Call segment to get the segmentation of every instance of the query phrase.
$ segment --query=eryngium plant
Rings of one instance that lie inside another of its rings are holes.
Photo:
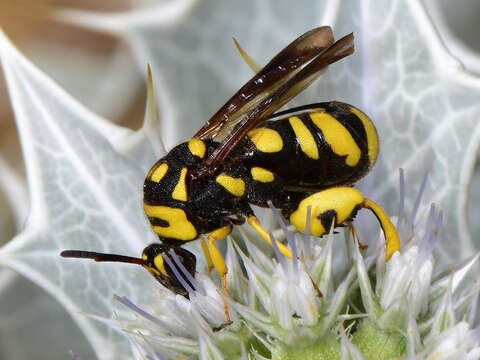
[[[275,215],[295,256],[290,260],[282,256],[275,247],[275,256],[270,256],[246,239],[246,250],[241,249],[234,239],[228,241],[227,255],[229,298],[223,298],[218,283],[204,274],[197,274],[189,300],[160,287],[151,288],[152,304],[148,309],[140,309],[125,297],[115,297],[123,304],[130,308],[137,317],[130,320],[122,319],[115,325],[129,335],[134,350],[139,358],[174,359],[384,359],[398,358],[419,359],[478,359],[480,355],[480,327],[474,328],[480,286],[476,280],[469,278],[479,257],[479,253],[463,263],[449,268],[445,272],[435,273],[435,258],[433,251],[442,223],[442,213],[433,205],[418,219],[417,214],[422,193],[421,189],[412,212],[408,217],[404,210],[404,180],[401,172],[400,190],[401,204],[396,222],[403,247],[386,263],[382,234],[369,234],[378,240],[378,244],[363,251],[355,233],[346,237],[352,255],[333,253],[333,243],[338,236],[332,232],[323,238],[312,238],[307,234],[293,234],[273,209]],[[225,327],[224,300],[229,304],[233,324]],[[335,255],[349,258],[346,273],[341,263],[332,261]]]

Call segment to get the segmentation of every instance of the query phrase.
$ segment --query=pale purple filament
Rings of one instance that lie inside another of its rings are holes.
[[[185,277],[192,285],[195,291],[199,291],[200,287],[197,281],[185,267],[179,258],[179,256],[173,251],[174,250],[170,248],[169,253],[172,257],[175,263],[182,272]]]
[[[169,256],[163,256],[163,258],[167,263],[177,279],[185,290],[189,293],[193,293],[194,291],[193,289],[183,277],[178,270],[171,260],[170,261]]]
[[[428,172],[425,172],[425,173],[423,177],[420,189],[417,195],[411,217],[410,222],[411,225],[414,226],[414,224],[417,212],[419,208],[421,200],[422,199],[426,184],[428,177]]]
[[[286,263],[284,256],[280,253],[279,249],[276,243],[276,241],[272,233],[273,232],[269,232],[269,235],[272,245],[273,248],[278,261],[281,265],[285,273],[286,274],[287,274],[287,270]]]
[[[401,167],[399,170],[399,201],[398,217],[397,222],[397,228],[400,228],[400,225],[402,220],[404,216],[405,196],[405,182],[404,171]]]
[[[117,295],[114,295],[114,299],[118,301],[132,310],[148,320],[149,320],[170,332],[172,332],[172,330],[167,323],[152,315],[140,308],[133,303],[126,297],[125,296],[121,297]]]

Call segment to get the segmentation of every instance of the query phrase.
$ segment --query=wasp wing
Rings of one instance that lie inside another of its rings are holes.
[[[303,90],[321,74],[325,71],[327,66],[354,52],[353,34],[349,34],[336,42],[325,50],[321,52],[306,65],[272,92],[271,92],[246,113],[243,113],[241,118],[231,131],[228,137],[224,139],[209,158],[205,162],[204,172],[210,172],[215,170],[223,161],[229,153],[233,150],[240,140],[244,138],[250,130],[256,127],[271,115],[274,111],[278,109]]]
[[[302,65],[309,61],[333,43],[333,35],[330,27],[325,26],[310,30],[295,40],[281,51],[220,108],[194,136],[196,138],[203,139],[217,136],[222,129],[232,127],[246,113],[253,109],[273,92],[298,72]]]

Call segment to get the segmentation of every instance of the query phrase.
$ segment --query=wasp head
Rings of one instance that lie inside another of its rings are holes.
[[[142,259],[144,262],[143,267],[163,285],[174,292],[188,298],[191,290],[195,288],[189,279],[195,277],[196,263],[196,258],[194,254],[184,248],[176,247],[169,247],[163,244],[154,243],[148,246],[143,250]]]

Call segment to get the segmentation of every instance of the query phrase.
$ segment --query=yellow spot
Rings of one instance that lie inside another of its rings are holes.
[[[172,198],[176,200],[183,201],[187,201],[187,194],[185,178],[186,177],[187,169],[185,166],[184,168],[182,168],[180,176],[177,184],[174,189],[172,193]]]
[[[301,201],[297,209],[292,214],[289,220],[300,231],[305,232],[306,226],[307,208],[311,205],[310,224],[310,233],[314,236],[320,236],[330,229],[325,229],[318,216],[327,211],[332,210],[336,211],[336,226],[345,221],[352,213],[355,207],[361,205],[364,199],[363,195],[358,190],[348,187],[334,187],[313,194]]]
[[[201,158],[205,157],[206,148],[205,143],[202,141],[198,139],[190,139],[188,143],[189,150],[192,154]]]
[[[168,169],[168,165],[165,163],[158,164],[157,162],[152,168],[147,175],[147,179],[149,179],[154,182],[160,182],[161,180],[165,175]]]
[[[351,106],[350,111],[358,117],[361,121],[363,125],[367,135],[368,153],[370,167],[374,165],[376,161],[378,154],[379,148],[378,137],[376,129],[372,122],[364,113],[357,109]]]
[[[188,220],[185,212],[181,209],[164,206],[152,205],[144,204],[144,210],[147,216],[157,218],[166,221],[169,225],[165,227],[161,226],[152,226],[153,231],[158,235],[162,237],[176,239],[186,241],[194,240],[197,236],[197,232],[193,224]]]
[[[156,268],[146,264],[142,265],[145,269],[153,275],[155,276],[159,276],[161,275],[160,271]],[[142,254],[141,258],[146,262],[148,259],[148,258],[147,254],[143,253]],[[163,262],[163,259],[162,260]]]
[[[162,274],[166,276],[168,276],[168,275],[164,266],[164,262],[162,254],[160,253],[161,254],[157,254],[154,258],[154,265],[157,270]]]
[[[352,167],[357,165],[361,156],[361,151],[350,133],[339,121],[329,114],[320,112],[310,114],[311,119],[322,132],[326,141],[330,146],[334,153],[340,156],[346,156],[345,161],[347,165]]]
[[[301,119],[293,116],[289,118],[289,122],[293,130],[300,145],[301,149],[308,157],[317,160],[319,157],[318,149],[313,136],[309,130],[305,125]]]
[[[247,135],[251,140],[259,151],[267,153],[274,153],[280,151],[283,147],[283,141],[281,137],[277,131],[267,128],[257,128],[250,131]]]
[[[232,194],[239,197],[243,196],[243,195],[245,191],[245,183],[242,179],[236,178],[223,174],[222,174],[218,176],[217,175],[216,182],[219,184]]]
[[[253,179],[261,182],[266,183],[274,181],[274,174],[270,171],[266,169],[259,167],[252,167],[251,170],[251,174]]]

